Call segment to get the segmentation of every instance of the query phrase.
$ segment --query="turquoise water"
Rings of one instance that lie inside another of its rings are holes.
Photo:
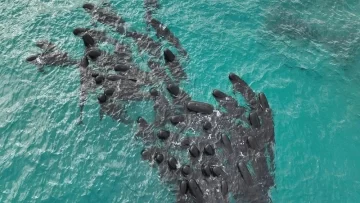
[[[231,86],[227,78],[228,72],[234,72],[242,76],[255,91],[264,91],[274,112],[276,145],[276,187],[270,192],[274,202],[360,202],[360,161],[359,157],[360,107],[360,2],[354,0],[300,1],[259,1],[255,0],[193,1],[186,0],[179,2],[160,0],[161,7],[155,16],[167,25],[179,38],[191,57],[186,67],[189,78],[182,85],[195,100],[215,102],[210,93],[215,87],[231,94]],[[114,122],[108,117],[99,123],[98,107],[95,94],[90,96],[85,108],[84,126],[77,126],[76,121],[78,115],[79,73],[75,67],[63,68],[47,68],[45,74],[39,73],[34,66],[24,62],[25,57],[39,50],[32,44],[39,39],[48,39],[78,58],[82,55],[83,43],[71,34],[73,27],[90,26],[90,17],[80,8],[84,1],[56,0],[30,0],[14,1],[2,0],[0,6],[0,76],[0,202],[174,202],[175,198],[170,188],[159,180],[157,170],[141,159],[140,154],[142,147],[141,142],[133,137],[137,125],[128,126]],[[127,1],[110,1],[132,28],[145,32],[143,1],[139,0]],[[143,115],[145,109],[138,105],[132,116]],[[139,56],[137,61],[145,65]]]

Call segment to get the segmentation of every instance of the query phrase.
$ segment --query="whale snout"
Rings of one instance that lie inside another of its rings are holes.
[[[77,36],[78,35],[83,33],[89,30],[90,29],[84,28],[76,28],[73,30],[73,34]]]
[[[89,10],[89,11],[93,10],[95,6],[93,4],[89,3],[85,3],[84,5],[83,3],[83,7],[85,10]]]

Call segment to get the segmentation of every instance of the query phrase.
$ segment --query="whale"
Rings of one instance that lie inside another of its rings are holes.
[[[180,63],[177,59],[175,55],[173,54],[171,50],[167,49],[163,52],[163,54],[165,63],[169,69],[172,76],[174,77],[176,82],[178,82],[187,78],[187,74],[186,73],[182,67]]]
[[[35,45],[36,46],[43,50],[44,50],[44,52],[54,51],[52,50],[55,49],[56,47],[54,44],[49,41],[45,40],[40,40],[36,42]]]
[[[68,66],[75,65],[79,62],[75,60],[70,58],[66,52],[57,51],[51,50],[52,51],[47,50],[42,53],[28,56],[25,60],[30,63],[36,65],[39,71],[42,72],[44,71],[44,67],[49,66],[53,66],[51,67],[58,66],[63,67]]]
[[[100,104],[100,111],[99,113],[100,121],[103,120],[104,115],[107,115],[115,121],[127,124],[131,123],[131,121],[126,112],[123,104],[116,102],[108,100]]]
[[[249,103],[251,108],[255,108],[255,98],[256,96],[254,92],[245,81],[240,78],[240,77],[233,73],[230,73],[229,75],[229,79],[233,85],[234,90],[242,94],[245,100]]]
[[[126,32],[125,36],[128,37],[132,38],[135,42],[137,44],[139,51],[145,51],[149,53],[152,56],[159,59],[161,56],[161,50],[162,46],[161,43],[156,41],[147,35],[137,32]]]
[[[152,18],[149,23],[155,30],[156,31],[156,35],[158,38],[162,38],[166,40],[171,43],[174,47],[176,47],[179,53],[184,56],[187,56],[187,53],[185,49],[181,46],[180,41],[170,30],[170,29],[159,21],[159,20]]]
[[[152,77],[158,81],[160,80],[167,84],[171,83],[175,83],[174,82],[170,76],[167,73],[165,68],[161,67],[161,64],[153,60],[149,60],[147,63],[147,64],[151,71],[151,76],[149,77]]]
[[[248,123],[248,121],[245,114],[247,110],[245,107],[238,105],[238,104],[237,100],[221,91],[222,90],[214,89],[212,93],[213,97],[215,98],[219,105],[219,106],[223,108],[225,112],[222,112],[228,116],[228,117],[239,118],[245,123]]]
[[[159,4],[158,0],[144,0],[144,7],[147,9],[153,9],[151,10],[155,9],[159,9],[160,8],[160,4]]]
[[[120,27],[124,26],[125,21],[124,21],[122,17],[113,12],[108,9],[96,7],[94,4],[89,3],[85,3],[84,5],[83,3],[83,9],[93,16],[93,18],[97,21],[101,23],[106,24],[113,27],[117,29]]]
[[[159,93],[155,88],[151,88],[150,91],[151,98],[154,102],[153,108],[156,116],[155,117],[154,126],[159,127],[166,125],[167,119],[171,114],[172,112],[171,108],[170,103],[164,95]]]
[[[160,8],[160,4],[159,4],[158,0],[144,0],[145,15],[144,16],[145,22],[147,22],[147,30],[148,32],[150,28],[149,23],[150,22],[152,18],[152,14],[157,10]]]
[[[79,105],[80,113],[78,121],[78,124],[83,124],[83,113],[85,104],[90,90],[94,90],[96,87],[95,81],[92,79],[94,74],[94,72],[87,66],[89,66],[89,62],[87,58],[88,57],[83,57],[79,64],[80,82],[80,88]]]

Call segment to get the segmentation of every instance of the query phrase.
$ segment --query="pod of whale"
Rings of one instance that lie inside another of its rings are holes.
[[[91,15],[93,20],[106,26],[120,36],[115,38],[108,36],[108,30],[99,30],[93,27],[76,27],[72,32],[72,36],[77,37],[79,45],[84,48],[83,56],[77,60],[57,48],[55,44],[44,40],[38,41],[35,45],[41,49],[42,53],[29,56],[26,61],[35,65],[41,70],[47,67],[68,67],[74,65],[78,68],[80,85],[79,94],[79,124],[86,122],[85,106],[89,95],[94,95],[100,107],[99,120],[107,116],[117,122],[127,124],[138,123],[138,132],[134,135],[142,141],[144,148],[140,153],[143,159],[152,163],[152,167],[157,167],[162,180],[175,188],[176,202],[216,203],[230,201],[230,196],[237,202],[272,202],[268,192],[274,185],[274,152],[275,140],[273,115],[265,93],[256,93],[241,77],[231,72],[227,77],[235,92],[241,94],[247,105],[241,106],[237,100],[229,94],[217,89],[210,93],[214,99],[214,103],[193,100],[191,96],[180,84],[188,78],[180,59],[188,54],[178,39],[165,25],[152,17],[152,13],[159,9],[157,0],[144,0],[145,20],[156,32],[158,39],[154,39],[147,34],[136,31],[127,26],[123,18],[108,7],[87,3],[83,5],[84,10]],[[134,121],[127,114],[126,103],[148,100],[153,102],[153,109],[145,109],[153,111],[155,118],[151,124],[141,117]],[[132,52],[131,44],[123,42],[123,38],[130,38],[141,54],[146,54],[150,57],[145,61],[146,69],[136,62],[137,54]],[[113,45],[113,50],[104,50],[100,47],[103,42]],[[160,41],[169,41],[172,47],[164,47]]]
[[[152,161],[160,153],[166,160],[175,157],[166,150],[173,143],[181,143],[181,147],[174,146],[173,150],[187,150],[189,155],[189,161],[176,159],[179,166],[177,169],[158,163],[161,177],[174,184],[179,183],[178,202],[190,201],[201,202],[228,202],[228,193],[231,192],[237,201],[250,201],[265,202],[269,202],[268,189],[273,186],[274,182],[272,174],[273,150],[273,144],[262,134],[267,133],[273,140],[274,132],[271,111],[264,93],[254,94],[253,99],[249,97],[249,101],[254,101],[254,110],[242,121],[250,126],[244,126],[240,124],[236,124],[235,120],[243,117],[233,117],[233,112],[239,112],[236,105],[228,106],[227,112],[219,113],[212,105],[205,103],[185,100],[181,100],[175,105],[170,101],[164,102],[163,105],[170,105],[169,109],[177,108],[176,116],[169,113],[167,122],[175,126],[175,130],[166,127],[166,122],[160,126],[162,136],[157,138],[163,140],[163,148],[156,147],[151,144],[155,142],[151,125],[142,119],[142,123],[146,123],[146,127],[139,125],[139,134],[146,145],[147,156],[143,158]],[[245,82],[236,75],[232,73],[228,76],[235,90],[242,94],[244,98],[249,94],[244,90],[251,87],[244,86]],[[228,97],[230,101],[235,99],[218,90],[214,90],[213,94],[220,104]],[[183,90],[171,86],[166,89],[171,95],[178,96]],[[185,134],[189,129],[198,131],[198,136],[188,138]],[[191,173],[184,175],[182,167],[190,167]],[[179,173],[170,173],[174,170],[179,170]],[[178,108],[179,104],[186,108]],[[189,189],[193,187],[193,193]],[[217,188],[222,192],[217,192]],[[206,193],[200,191],[209,191]]]

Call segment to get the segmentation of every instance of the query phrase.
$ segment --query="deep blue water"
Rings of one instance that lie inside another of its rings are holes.
[[[160,0],[161,7],[155,15],[176,34],[191,57],[185,68],[189,78],[181,85],[196,100],[209,102],[215,104],[210,92],[216,88],[232,93],[227,76],[229,72],[235,72],[248,82],[254,90],[265,92],[274,113],[276,146],[276,186],[270,194],[274,202],[360,202],[360,161],[359,157],[360,105],[360,2],[355,0],[299,1],[261,1],[253,0],[237,1],[233,0],[215,1],[174,1]],[[140,154],[143,144],[133,136],[137,129],[136,125],[119,124],[107,117],[100,122],[96,94],[90,96],[85,107],[84,126],[77,125],[79,90],[79,73],[75,67],[59,68],[47,68],[45,73],[39,73],[34,66],[25,62],[25,57],[38,51],[33,42],[39,39],[47,39],[79,59],[83,53],[83,43],[71,34],[74,27],[89,26],[91,18],[80,8],[85,1],[55,0],[27,0],[17,1],[1,0],[0,5],[0,76],[0,202],[172,202],[176,199],[169,187],[160,181],[157,170],[141,159]],[[110,1],[119,14],[125,18],[131,28],[145,32],[143,1],[139,0],[127,1]],[[129,107],[134,118],[140,115],[153,116],[147,111],[148,105],[144,104]],[[147,63],[140,56],[135,60],[144,67]]]

